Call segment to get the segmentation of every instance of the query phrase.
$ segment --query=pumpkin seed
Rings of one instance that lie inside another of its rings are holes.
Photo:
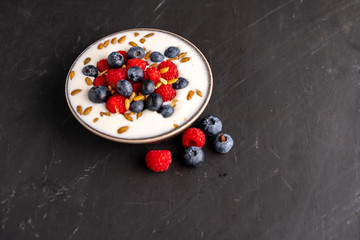
[[[133,121],[132,117],[128,114],[125,113],[124,116],[127,120],[132,122]]]
[[[138,46],[135,42],[131,41],[130,40],[129,45],[134,46],[132,47]]]
[[[183,63],[185,62],[188,62],[190,59],[190,57],[186,57],[184,58],[183,58],[179,61]]]
[[[130,100],[129,99],[125,99],[125,109],[128,110],[129,110],[130,106]]]
[[[136,32],[134,34],[135,38],[136,37],[140,34]]]
[[[89,107],[85,109],[83,113],[83,115],[87,115],[91,112],[92,108],[93,107]]]
[[[187,54],[187,52],[184,52],[180,54],[179,53],[178,58],[184,58]]]
[[[158,63],[154,63],[149,66],[150,67],[157,67],[158,65]]]
[[[145,54],[144,58],[145,60],[149,59],[151,52],[152,51],[149,51]]]
[[[88,64],[90,62],[91,58],[87,57],[84,61],[84,65]]]
[[[70,79],[72,80],[75,74],[74,70],[73,72],[72,70],[70,74]]]
[[[126,36],[121,36],[123,37],[119,38],[118,43],[120,43],[120,44],[124,42],[126,40]]]
[[[116,37],[115,37],[111,40],[111,44],[115,44],[116,42]]]
[[[101,43],[100,43],[97,48],[100,49],[104,48],[103,47],[103,44]]]
[[[165,79],[160,77],[159,80],[162,84],[167,85],[167,80],[165,80]]]
[[[148,38],[154,35],[154,33],[150,33],[148,34],[147,34],[143,37]]]
[[[155,87],[156,89],[160,87],[162,84],[161,82],[158,82]]]
[[[134,101],[145,100],[145,96],[141,95],[143,96],[140,95],[140,96],[133,97],[135,98],[133,99]]]
[[[94,118],[93,121],[94,123],[98,121],[100,119],[98,118]]]
[[[141,38],[140,41],[140,43],[144,44],[146,40],[144,39],[146,38]]]
[[[107,47],[109,44],[109,40],[106,40],[104,43],[104,47]]]
[[[79,104],[77,107],[78,108],[76,108],[79,115],[82,115],[82,108]]]
[[[130,102],[133,101],[133,100],[136,95],[136,93],[134,92],[132,92],[129,98]]]
[[[187,96],[187,100],[189,100],[193,97],[194,93],[194,91],[192,90],[190,90]]]
[[[137,113],[137,119],[141,117],[142,116],[142,112],[138,112],[140,113]]]
[[[161,68],[160,71],[162,74],[167,72],[169,69],[169,67],[163,67],[165,68]]]
[[[167,81],[168,84],[170,85],[178,81],[177,77],[176,79],[172,79]]]
[[[178,59],[179,58],[176,57],[168,59],[169,61],[173,61]]]
[[[173,124],[173,125],[175,129],[179,127],[178,126],[177,124]]]
[[[118,134],[121,134],[125,132],[129,129],[129,126],[122,126],[124,127],[120,127],[117,131]]]
[[[200,90],[196,90],[197,95],[201,97],[202,97],[202,92]]]
[[[91,79],[88,77],[85,78],[85,81],[89,87],[90,86],[93,84]]]
[[[71,94],[73,96],[77,94],[83,90],[80,89],[76,89],[72,91]]]

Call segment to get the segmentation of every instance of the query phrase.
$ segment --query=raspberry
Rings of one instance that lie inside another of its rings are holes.
[[[107,86],[106,77],[107,76],[101,75],[103,76],[98,76],[98,77],[94,79],[93,84],[95,86]]]
[[[159,70],[155,67],[151,67],[146,69],[146,73],[148,74],[150,80],[152,80],[156,85],[159,81],[160,76],[161,78],[161,74]]]
[[[170,85],[166,85],[162,84],[161,86],[157,88],[154,92],[158,94],[162,97],[164,103],[165,102],[172,100],[176,95],[176,92]]]
[[[127,52],[125,51],[118,51],[124,58],[124,62],[126,65],[127,59]]]
[[[143,80],[145,80],[150,79],[149,75],[147,71],[144,71],[144,75]]]
[[[131,68],[132,67],[136,66],[140,67],[144,72],[146,67],[146,62],[144,60],[136,58],[132,58],[134,59],[129,59],[126,64],[127,69]]]
[[[103,71],[111,69],[111,68],[108,63],[107,60],[108,59],[101,59],[101,60],[97,62],[97,68],[100,72],[104,72]]]
[[[109,112],[114,113],[118,113],[122,114],[126,111],[125,104],[125,100],[126,98],[119,95],[120,94],[115,94],[111,96],[110,96],[107,101],[106,103],[106,107]]]
[[[108,75],[107,73],[106,80],[107,84],[111,86],[114,89],[116,89],[116,85],[119,80],[122,80],[127,78],[127,69],[123,68],[116,68],[118,69],[113,69],[109,70]]]
[[[178,71],[176,65],[172,62],[167,60],[162,62],[158,65],[158,70],[163,69],[161,68],[169,67],[168,71],[164,73],[161,74],[161,77],[167,80],[175,79],[178,78]]]
[[[152,171],[157,172],[162,172],[167,170],[172,160],[171,157],[171,152],[168,150],[150,150],[146,155],[146,161],[147,167],[149,167]]]
[[[132,81],[130,81],[131,84],[133,88],[133,92],[136,92],[134,93],[139,94],[141,90],[142,83],[135,83]]]
[[[202,148],[205,143],[205,135],[200,129],[196,128],[189,128],[189,129],[185,131],[182,137],[182,142],[184,147],[187,148],[191,146],[194,146]]]

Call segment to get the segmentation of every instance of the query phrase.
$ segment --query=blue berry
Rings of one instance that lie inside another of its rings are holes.
[[[133,81],[134,82],[141,82],[142,78],[143,80],[144,75],[143,71],[140,67],[136,66],[132,67],[127,70],[127,73],[128,79]]]
[[[213,142],[213,144],[214,150],[220,153],[226,153],[230,151],[233,146],[233,140],[230,135],[221,133],[216,136]]]
[[[107,60],[108,63],[111,68],[119,68],[123,66],[124,62],[124,57],[118,52],[113,52],[109,54]]]
[[[159,52],[155,51],[150,54],[150,58],[152,62],[162,62],[164,59],[164,55],[163,55]]]
[[[118,93],[122,96],[125,97],[129,97],[133,91],[133,90],[132,86],[130,82],[126,80],[122,80],[118,81],[116,85]]]
[[[178,56],[180,52],[179,48],[172,46],[168,48],[167,48],[164,53],[165,56],[169,58],[173,58]]]
[[[88,95],[89,100],[95,103],[101,103],[106,102],[107,98],[110,96],[110,92],[108,88],[104,86],[96,86],[94,87],[93,87],[89,90]]]
[[[189,146],[185,151],[183,157],[184,160],[187,165],[193,167],[198,167],[204,162],[205,156],[203,150],[199,147],[193,146]]]
[[[153,81],[148,79],[149,80],[144,80],[143,85],[142,83],[141,90],[142,94],[147,95],[151,94],[155,89],[155,85]]]
[[[172,106],[168,105],[163,105],[160,110],[159,109],[161,115],[165,118],[167,118],[171,116],[174,112],[174,108]]]
[[[151,111],[158,111],[161,107],[163,103],[163,99],[162,98],[159,94],[155,93],[151,93],[147,98],[145,103],[146,109],[150,110]]]
[[[130,106],[130,111],[134,113],[138,113],[142,111],[143,111],[144,107],[144,102],[141,100],[137,101],[133,101]]]
[[[207,116],[201,120],[201,128],[204,132],[206,136],[213,136],[221,132],[222,128],[222,123],[219,118],[218,118],[214,116]]]
[[[127,53],[128,60],[129,59],[135,58],[139,58],[139,59],[144,57],[145,56],[145,52],[144,52],[143,48],[142,48],[138,46],[134,46],[136,47],[131,47]]]
[[[187,79],[181,77],[180,76],[176,82],[172,84],[172,87],[175,89],[182,89],[188,86],[188,82],[189,83]]]
[[[92,65],[87,65],[82,69],[82,73],[87,76],[96,77],[98,76],[98,71],[96,67]]]

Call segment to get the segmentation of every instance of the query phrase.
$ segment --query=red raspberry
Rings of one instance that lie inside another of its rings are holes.
[[[107,84],[111,86],[114,90],[116,87],[116,85],[119,80],[122,80],[127,78],[127,69],[123,68],[116,68],[118,69],[113,69],[109,70],[107,76],[106,75],[106,80]]]
[[[154,92],[158,94],[162,97],[164,103],[165,102],[172,100],[176,95],[176,91],[170,85],[166,85],[162,84],[161,86],[157,88]]]
[[[126,65],[127,59],[127,52],[125,51],[118,51],[124,58],[124,62]]]
[[[103,72],[103,71],[111,69],[111,68],[108,64],[107,59],[101,59],[101,60],[97,62],[97,70],[98,68],[99,72]]]
[[[136,58],[132,58],[134,59],[129,59],[126,64],[127,69],[129,69],[131,67],[137,66],[141,68],[144,72],[146,67],[146,62],[144,60]]]
[[[158,70],[163,69],[161,68],[169,67],[168,71],[164,73],[161,74],[161,77],[167,80],[175,79],[178,78],[178,73],[177,66],[172,62],[167,60],[162,62],[158,65]]]
[[[134,93],[139,94],[141,90],[142,84],[143,83],[135,83],[132,81],[130,81],[131,84],[133,88],[133,92],[136,92]]]
[[[161,172],[166,171],[171,163],[172,159],[171,158],[171,152],[168,150],[150,150],[146,155],[146,161],[147,167],[149,167],[152,171],[157,172]]]
[[[125,104],[125,100],[126,98],[119,95],[120,94],[115,94],[111,96],[110,96],[107,101],[106,103],[106,107],[109,112],[114,113],[118,113],[122,114],[126,111]]]
[[[196,146],[202,148],[205,143],[205,135],[200,129],[196,128],[189,128],[189,129],[185,131],[182,137],[182,142],[184,147],[187,148],[191,146]]]
[[[159,81],[160,76],[161,78],[161,74],[159,70],[155,67],[151,67],[146,69],[146,73],[148,74],[150,80],[152,80],[156,85]]]
[[[143,80],[145,80],[150,79],[149,75],[147,71],[144,71],[144,75]]]
[[[103,76],[99,76],[94,79],[93,84],[95,86],[107,86],[106,77],[107,76],[101,75]]]

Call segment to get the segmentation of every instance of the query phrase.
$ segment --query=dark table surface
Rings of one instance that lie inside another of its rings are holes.
[[[345,240],[360,239],[360,107],[360,52],[360,0],[298,0],[196,1],[192,0],[126,1],[0,1],[1,58],[0,119],[0,239],[245,239],[338,239]],[[221,117],[224,124],[224,131],[231,134],[235,142],[234,148],[226,156],[215,153],[208,144],[204,147],[206,161],[200,168],[190,169],[182,163],[181,136],[154,145],[129,145],[108,141],[93,134],[80,125],[70,112],[64,97],[64,85],[67,72],[73,61],[89,44],[110,33],[137,27],[149,27],[163,29],[179,34],[194,43],[208,59],[214,75],[214,89],[212,98],[203,116],[210,114]],[[157,174],[147,169],[144,163],[144,156],[150,149],[170,149],[173,155],[173,162],[167,173]]]

